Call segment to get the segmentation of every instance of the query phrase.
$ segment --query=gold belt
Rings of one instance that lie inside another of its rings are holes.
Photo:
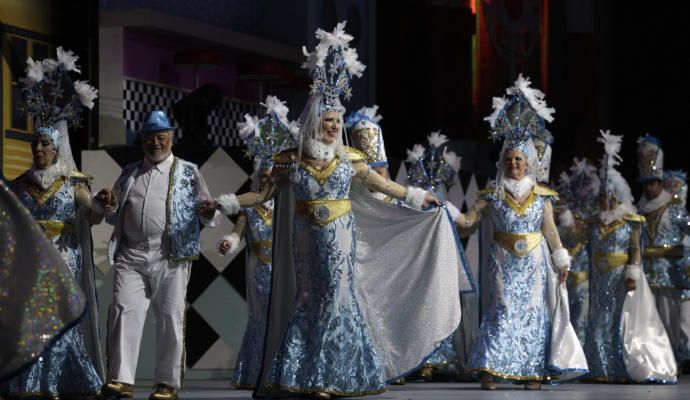
[[[57,220],[38,220],[36,221],[43,230],[48,238],[51,239],[55,238],[63,234],[75,232],[74,225]]]
[[[676,258],[683,257],[683,252],[684,250],[682,246],[677,246],[663,245],[661,246],[649,246],[644,248],[643,253],[643,257],[647,259],[670,258]]]
[[[629,258],[628,254],[623,252],[615,252],[611,253],[595,253],[593,258],[595,266],[603,273],[607,273],[627,263]]]
[[[349,199],[344,199],[342,200],[323,200],[301,201],[297,201],[296,206],[296,211],[309,218],[314,222],[322,226],[335,220],[341,216],[351,211],[352,207]]]
[[[508,251],[519,257],[523,257],[530,252],[540,244],[542,239],[542,232],[518,234],[499,232],[494,232],[493,238],[496,243]]]
[[[589,275],[588,271],[582,271],[574,272],[572,271],[568,273],[568,285],[567,285],[569,288],[573,288],[586,281],[589,279]]]
[[[265,264],[272,264],[272,259],[271,255],[272,249],[272,240],[260,240],[251,242],[250,247],[252,253],[256,256],[258,260]]]

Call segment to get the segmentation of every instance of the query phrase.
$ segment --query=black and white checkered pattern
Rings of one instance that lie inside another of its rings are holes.
[[[123,95],[124,102],[123,107],[123,117],[126,129],[135,132],[140,128],[146,113],[155,109],[160,109],[165,111],[171,119],[171,123],[175,126],[172,114],[172,106],[191,91],[150,83],[129,78],[124,80]],[[258,113],[259,104],[245,102],[224,98],[221,103],[208,117],[209,132],[207,137],[214,145],[226,147],[243,146],[236,123],[244,121],[244,115],[248,113],[253,115]],[[182,131],[177,127],[174,132],[177,138],[182,138]]]

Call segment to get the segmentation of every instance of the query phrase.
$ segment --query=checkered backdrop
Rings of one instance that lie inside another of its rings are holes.
[[[125,78],[123,88],[123,117],[126,129],[130,132],[135,132],[139,130],[145,114],[154,109],[162,109],[172,118],[172,108],[175,103],[183,98],[189,91],[138,80]],[[237,123],[243,121],[246,113],[257,115],[259,111],[259,105],[254,103],[248,103],[223,97],[221,104],[212,111],[207,118],[209,127],[208,138],[211,143],[217,146],[242,146]],[[182,137],[181,129],[176,128],[174,132],[178,139]]]

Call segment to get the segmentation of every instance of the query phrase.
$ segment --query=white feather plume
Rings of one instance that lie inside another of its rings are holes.
[[[239,131],[239,135],[241,139],[246,139],[250,135],[254,133],[258,125],[258,120],[259,120],[257,116],[253,116],[249,114],[244,114],[245,122],[241,122],[237,124]]]
[[[76,80],[74,83],[75,90],[78,96],[81,103],[87,108],[92,109],[94,105],[94,101],[98,96],[98,90],[93,87],[85,81]]]
[[[363,72],[366,68],[366,66],[358,60],[358,55],[356,49],[352,48],[345,48],[343,51],[343,57],[349,73],[353,76],[360,77],[363,75]]]
[[[596,140],[604,145],[604,149],[606,154],[607,166],[610,168],[614,167],[622,162],[622,159],[619,154],[621,149],[623,135],[613,135],[610,130],[600,130],[601,137]]]
[[[30,56],[26,61],[27,65],[25,70],[27,77],[19,80],[27,87],[32,87],[38,83],[44,78],[44,74],[43,63],[40,61],[34,61]]]
[[[67,71],[74,71],[80,73],[81,71],[76,63],[80,56],[76,56],[71,50],[64,50],[61,46],[57,48],[57,60],[58,64],[62,64]]]
[[[502,97],[493,97],[492,104],[493,110],[492,114],[482,119],[490,123],[491,128],[494,128],[497,119],[499,114],[504,107],[507,101],[504,96]]]
[[[415,144],[411,150],[409,149],[406,150],[407,154],[407,162],[412,163],[414,163],[418,161],[424,154],[425,150],[424,146],[423,146],[419,144]]]
[[[461,157],[456,154],[455,152],[447,150],[447,147],[444,147],[443,153],[442,155],[445,161],[456,173],[460,170],[461,164]]]
[[[275,113],[278,117],[281,122],[287,126],[289,124],[289,120],[287,119],[287,115],[290,109],[285,105],[286,103],[282,101],[275,96],[270,95],[266,97],[265,103],[261,103],[266,109],[266,113]]]
[[[300,142],[299,141],[299,136],[300,124],[298,120],[294,120],[296,121],[290,121],[287,126],[292,136],[296,143]]]
[[[427,137],[428,141],[430,145],[435,147],[438,148],[445,143],[449,141],[446,135],[442,134],[441,135],[441,131],[433,131]]]
[[[513,87],[507,89],[507,94],[512,95],[517,94],[517,91],[520,91],[537,113],[539,115],[547,121],[552,122],[554,118],[552,114],[554,114],[556,109],[547,107],[546,101],[544,99],[545,94],[540,90],[530,87],[531,83],[529,78],[526,78],[519,74],[518,78],[515,82]]]

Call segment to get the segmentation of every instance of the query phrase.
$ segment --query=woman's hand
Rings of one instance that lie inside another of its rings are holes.
[[[559,276],[559,281],[561,284],[565,283],[568,275],[568,268],[566,267],[564,267],[560,269]]]
[[[229,241],[227,240],[223,240],[220,245],[219,247],[219,251],[222,255],[226,255],[231,249],[231,245]]]
[[[425,195],[424,200],[422,204],[422,208],[425,209],[433,205],[437,206],[441,206],[442,204],[432,193],[428,192]]]

